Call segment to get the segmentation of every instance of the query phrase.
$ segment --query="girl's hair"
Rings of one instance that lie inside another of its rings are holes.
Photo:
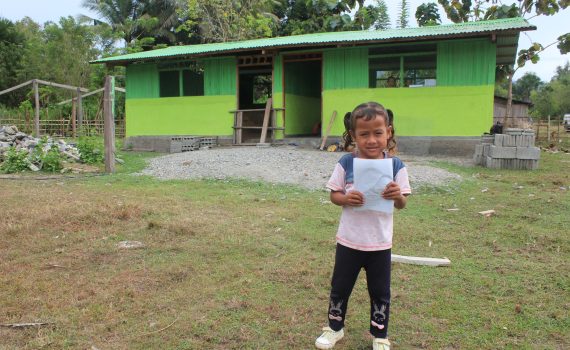
[[[388,153],[393,156],[396,152],[395,130],[393,124],[393,114],[391,110],[386,110],[381,104],[374,102],[368,102],[359,105],[350,113],[346,113],[344,119],[345,131],[343,134],[344,146],[345,151],[354,142],[350,133],[350,132],[355,130],[357,119],[363,118],[367,121],[374,119],[378,116],[382,116],[384,118],[386,126],[391,127],[391,134],[387,143]]]

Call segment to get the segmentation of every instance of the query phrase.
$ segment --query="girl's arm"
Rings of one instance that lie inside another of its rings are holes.
[[[337,205],[342,206],[362,206],[364,203],[364,197],[362,193],[357,191],[351,191],[347,193],[340,191],[331,191],[330,198],[331,202]]]

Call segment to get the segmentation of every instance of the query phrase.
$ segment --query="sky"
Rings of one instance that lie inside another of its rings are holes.
[[[82,14],[96,18],[94,14],[81,7],[82,0],[0,0],[0,17],[6,18],[12,21],[17,21],[27,16],[41,24],[50,21],[57,22],[60,17],[75,16]],[[535,31],[531,31],[521,34],[519,42],[519,50],[528,48],[533,42],[538,42],[544,45],[554,42],[558,36],[570,31],[570,7],[553,16],[538,16],[528,21],[539,28]],[[553,45],[540,54],[541,60],[536,64],[528,63],[516,73],[515,80],[519,78],[526,72],[534,72],[544,81],[549,81],[554,74],[557,66],[562,66],[570,60],[570,54],[561,55],[557,47]],[[417,26],[414,16],[416,7],[424,3],[437,1],[423,0],[409,0],[410,6],[410,14],[409,25],[413,27]],[[400,0],[385,0],[389,8],[389,14],[393,25],[399,12],[398,7]],[[443,23],[449,23],[441,6],[439,12]],[[498,1],[508,5],[518,1],[500,0]],[[367,0],[366,3],[371,3],[375,0]]]

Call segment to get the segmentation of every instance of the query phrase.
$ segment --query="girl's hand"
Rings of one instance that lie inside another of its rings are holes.
[[[345,205],[350,206],[362,206],[364,203],[364,196],[361,192],[357,191],[351,191],[345,194]]]
[[[402,196],[400,188],[398,184],[392,181],[388,184],[387,185],[384,190],[381,194],[384,199],[390,200],[394,200],[398,199]]]
[[[392,181],[386,186],[385,190],[381,193],[382,197],[383,198],[389,200],[394,200],[394,206],[398,209],[403,209],[406,205],[406,198],[405,196],[401,194],[401,190],[398,184]]]

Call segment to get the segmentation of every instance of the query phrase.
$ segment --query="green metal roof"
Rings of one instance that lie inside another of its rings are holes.
[[[105,58],[93,61],[90,63],[113,63],[117,64],[163,58],[189,57],[193,56],[212,55],[219,53],[227,53],[260,49],[275,49],[287,47],[297,47],[337,45],[358,43],[363,44],[375,42],[397,42],[479,36],[483,34],[496,33],[498,37],[503,33],[515,33],[518,40],[518,31],[535,30],[536,26],[529,24],[524,18],[510,18],[497,20],[469,22],[456,24],[423,27],[367,31],[331,32],[269,38],[241,41],[181,46],[174,46],[166,48]]]

